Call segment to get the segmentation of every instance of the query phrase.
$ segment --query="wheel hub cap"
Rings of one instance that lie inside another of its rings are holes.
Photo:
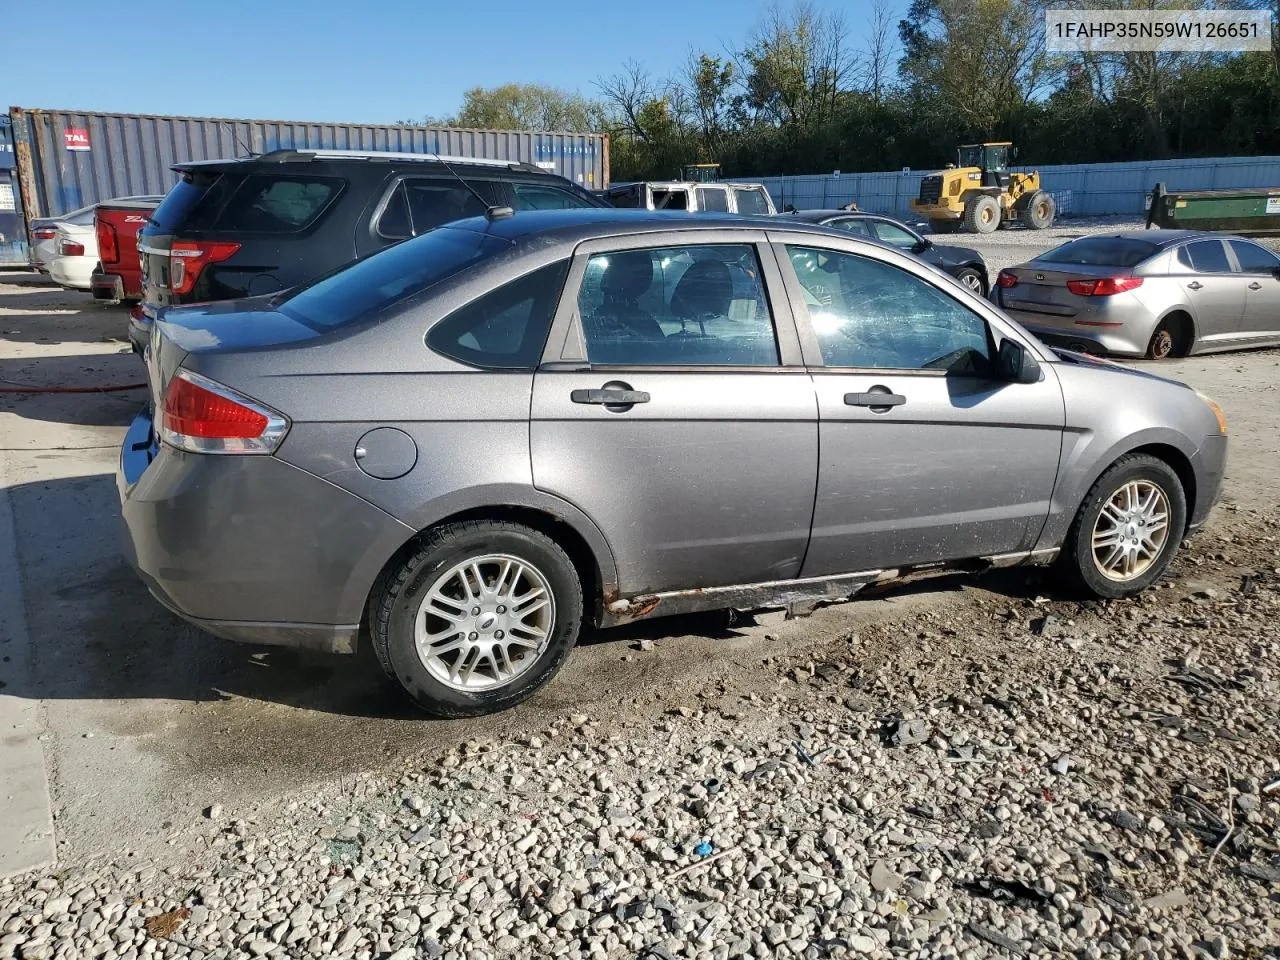
[[[1169,505],[1165,492],[1152,481],[1136,480],[1124,484],[1106,501],[1095,522],[1092,537],[1092,553],[1096,569],[1108,579],[1119,582],[1131,581],[1143,575],[1161,554],[1168,537]]]
[[[451,688],[469,693],[507,685],[532,667],[545,648],[554,629],[554,598],[545,576],[530,563],[509,555],[486,555],[460,562],[438,576],[420,604],[415,621],[415,646],[422,664],[435,679]]]

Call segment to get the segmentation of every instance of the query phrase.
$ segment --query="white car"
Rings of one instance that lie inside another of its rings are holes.
[[[58,226],[63,223],[86,226],[92,231],[94,227],[95,203],[56,217],[40,218],[32,221],[30,225],[32,242],[29,249],[29,263],[32,268],[43,273],[49,273],[49,264],[57,255],[57,248],[59,240]]]
[[[44,262],[50,278],[64,287],[87,291],[91,289],[91,278],[98,261],[98,246],[93,218],[85,225],[68,220],[56,223],[53,255]]]

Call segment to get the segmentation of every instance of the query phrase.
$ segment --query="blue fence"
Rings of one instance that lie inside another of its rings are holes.
[[[1245,188],[1280,188],[1280,156],[1266,156],[1040,166],[1043,188],[1053,193],[1064,216],[1142,215],[1148,193],[1157,182],[1164,182],[1170,190]],[[855,200],[861,209],[909,216],[911,198],[918,195],[921,178],[931,171],[908,171],[813,175],[762,178],[779,209],[790,203],[798,209],[836,208]]]

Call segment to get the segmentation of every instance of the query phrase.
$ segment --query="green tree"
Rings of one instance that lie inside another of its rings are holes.
[[[599,131],[606,125],[603,105],[578,94],[534,83],[510,83],[490,88],[476,87],[465,91],[461,110],[450,122],[457,126],[488,129],[539,130],[581,133]]]
[[[1010,126],[1031,102],[1045,92],[1053,76],[1055,64],[1045,50],[1044,23],[1045,0],[913,0],[898,28],[903,48],[900,71],[919,105],[938,119],[950,119],[957,135],[991,138]]]

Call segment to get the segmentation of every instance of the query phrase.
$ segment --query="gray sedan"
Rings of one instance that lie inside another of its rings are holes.
[[[1065,580],[1098,597],[1123,597],[1144,589],[1164,572],[1183,537],[1202,526],[1220,491],[1227,439],[1221,410],[1185,385],[1073,354],[1056,355],[972,291],[904,252],[817,227],[701,215],[585,210],[515,213],[458,222],[365,259],[304,289],[264,298],[166,309],[153,329],[146,356],[155,412],[137,417],[122,446],[118,483],[131,560],[158,601],[197,625],[227,638],[349,652],[366,633],[382,665],[426,711],[454,717],[502,709],[527,697],[555,674],[587,621],[603,627],[702,608],[810,607],[910,571],[1056,563]]]
[[[1079,350],[1158,359],[1235,349],[1280,345],[1280,258],[1255,242],[1238,237],[1192,231],[1152,230],[1084,237],[1066,243],[1025,264],[1000,272],[991,298],[1009,314],[1046,341]]]

